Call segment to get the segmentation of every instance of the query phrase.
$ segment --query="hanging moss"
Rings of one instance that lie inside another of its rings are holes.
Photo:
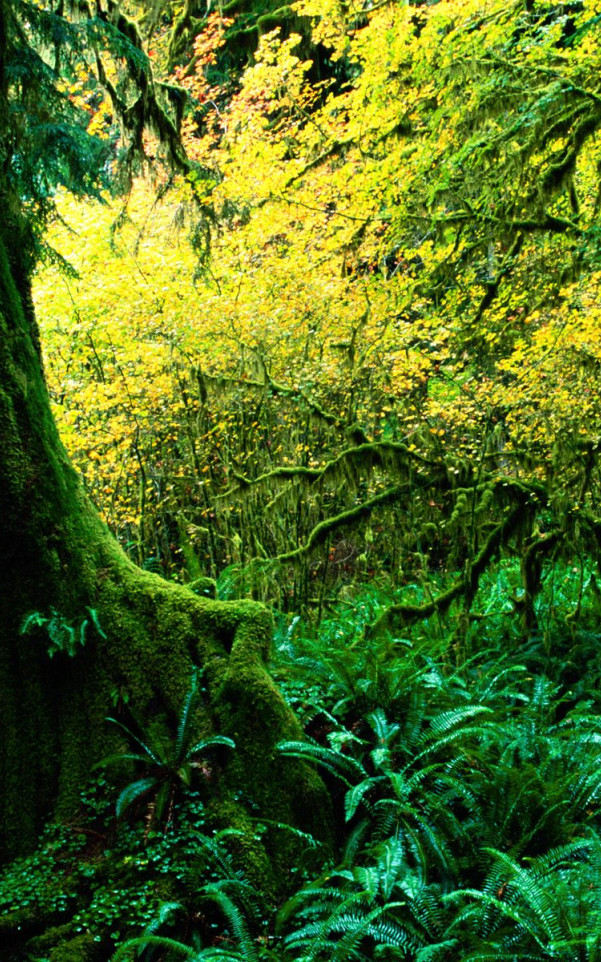
[[[448,610],[452,602],[462,597],[467,599],[469,607],[476,591],[480,577],[489,563],[497,554],[500,549],[514,534],[523,512],[523,505],[520,504],[491,532],[477,555],[467,567],[465,575],[446,590],[433,597],[423,605],[396,604],[389,606],[369,628],[367,633],[374,635],[385,629],[398,625],[405,626],[425,619],[436,613],[441,614]]]
[[[365,442],[346,449],[319,468],[311,468],[300,465],[278,467],[258,476],[252,480],[239,474],[235,475],[240,487],[244,488],[265,483],[271,484],[280,480],[287,481],[297,479],[311,483],[331,477],[335,481],[346,481],[354,476],[346,474],[355,465],[363,470],[370,470],[375,466],[385,466],[389,474],[398,478],[407,476],[406,466],[410,462],[434,468],[442,475],[441,465],[429,459],[402,443],[379,441],[377,442]],[[231,491],[225,493],[222,497],[230,495]]]

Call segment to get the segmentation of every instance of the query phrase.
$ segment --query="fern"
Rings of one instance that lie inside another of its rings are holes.
[[[487,940],[487,950],[479,949],[467,958],[493,958],[492,945],[500,954],[508,949],[510,943],[517,958],[535,957],[552,959],[559,957],[576,962],[584,951],[596,952],[595,942],[601,917],[599,898],[601,891],[601,868],[600,845],[597,838],[579,840],[569,845],[559,847],[532,861],[527,869],[506,854],[492,849],[487,852],[493,858],[493,869],[484,890],[463,890],[449,894],[445,901],[454,903],[467,898],[477,905],[469,905],[457,914],[452,928],[468,923],[471,929],[479,921],[482,934]],[[577,880],[584,882],[578,897],[574,898],[574,885]]]
[[[86,611],[89,617],[82,617],[79,621],[71,622],[54,608],[50,608],[49,614],[45,615],[38,611],[31,612],[23,619],[19,633],[23,635],[32,633],[37,627],[43,629],[48,639],[47,654],[51,658],[60,652],[74,658],[78,650],[86,644],[88,627],[91,622],[100,637],[106,639],[106,635],[100,626],[96,610],[86,606]]]
[[[258,956],[255,944],[250,935],[247,919],[245,919],[240,907],[227,891],[226,886],[230,888],[244,904],[248,902],[252,889],[249,884],[238,880],[227,879],[204,885],[198,893],[201,899],[208,899],[212,901],[218,906],[225,917],[232,934],[238,944],[241,955],[249,962],[258,962]]]
[[[112,754],[99,761],[95,767],[103,767],[125,761],[133,762],[145,772],[124,788],[120,794],[117,803],[117,814],[121,815],[128,807],[145,794],[153,795],[148,809],[149,823],[161,821],[165,812],[170,820],[177,793],[190,788],[194,771],[202,764],[196,759],[205,757],[207,753],[218,747],[236,748],[233,740],[225,736],[219,735],[193,742],[194,733],[191,728],[191,719],[198,697],[198,677],[195,671],[179,718],[175,738],[165,732],[157,737],[141,736],[117,719],[110,717],[106,719],[126,736],[135,751]]]
[[[370,908],[364,892],[357,892],[347,895],[337,891],[337,905],[319,903],[311,907],[310,914],[323,916],[317,921],[309,921],[284,938],[284,945],[295,954],[300,950],[303,959],[312,960],[325,953],[330,960],[356,959],[362,962],[372,956],[369,946],[370,939],[375,945],[391,945],[405,949],[411,942],[403,928],[392,923],[380,926],[376,924],[386,910],[380,906]],[[310,896],[319,895],[319,890],[311,890]],[[306,910],[299,913],[300,920],[306,915]]]
[[[127,959],[131,958],[131,950],[150,946],[154,946],[165,949],[179,957],[194,960],[198,959],[198,952],[193,948],[182,943],[177,940],[161,936],[148,934],[130,939],[123,943],[116,951],[111,958],[111,962],[119,962],[123,959]]]
[[[131,804],[157,786],[156,777],[149,777],[140,779],[127,785],[119,795],[116,804],[116,814],[119,818]]]
[[[223,879],[239,882],[244,881],[241,871],[237,869],[231,856],[223,844],[226,839],[239,837],[245,834],[238,830],[229,828],[219,831],[212,837],[197,833],[195,837],[198,845],[197,854],[197,859],[202,860],[211,866],[213,870]]]
[[[320,765],[345,784],[351,788],[352,782],[358,778],[365,778],[367,774],[362,764],[351,757],[313,742],[283,741],[278,744],[277,749],[283,755],[314,762]]]

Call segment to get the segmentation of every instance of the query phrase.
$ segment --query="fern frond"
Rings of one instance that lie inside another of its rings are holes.
[[[590,854],[598,840],[595,836],[587,838],[581,838],[561,846],[557,846],[546,853],[530,860],[530,865],[528,870],[537,876],[544,876],[560,867],[572,864],[576,861]],[[487,851],[496,854],[494,848]]]
[[[176,764],[183,760],[191,754],[191,750],[187,751],[185,747],[188,734],[188,729],[190,717],[198,700],[198,669],[194,669],[191,677],[190,688],[186,697],[182,711],[179,718],[175,742],[175,746],[174,757]]]
[[[331,912],[339,904],[342,897],[340,888],[333,886],[326,886],[320,883],[311,883],[298,891],[283,905],[278,914],[276,921],[276,933],[281,934],[283,925],[296,913],[299,919],[311,918],[316,914],[321,915],[325,912]]]
[[[381,873],[377,866],[359,866],[354,869],[352,873],[348,873],[349,877],[373,900],[378,894],[380,889]]]
[[[243,909],[247,916],[247,923],[254,922],[260,923],[262,919],[262,906],[260,902],[260,894],[254,886],[242,878],[224,878],[207,883],[198,891],[201,896],[204,892],[215,893],[225,892],[226,897]],[[213,901],[218,901],[220,897],[218,894],[215,898],[210,894]]]
[[[250,821],[278,830],[286,832],[307,843],[310,848],[315,849],[322,848],[324,843],[316,838],[310,833],[306,832],[286,823],[264,818],[257,818]]]
[[[523,868],[507,854],[493,849],[485,850],[510,872],[510,879],[506,891],[506,898],[517,905],[520,901],[532,912],[532,920],[541,927],[550,941],[560,940],[563,934],[558,921],[556,909],[546,889],[541,885],[538,877],[532,872]],[[528,926],[532,934],[532,926]],[[522,923],[526,920],[522,916]]]
[[[388,839],[381,845],[377,864],[380,872],[380,886],[383,898],[387,902],[390,898],[393,890],[401,874],[407,870],[406,857],[406,850],[402,834],[398,833],[396,835]]]
[[[354,893],[346,896],[338,890],[337,894],[338,904],[331,910],[323,911],[326,906],[318,906],[322,911],[322,919],[305,925],[284,938],[284,943],[288,949],[302,949],[304,958],[308,960],[315,959],[323,952],[327,952],[328,958],[335,960],[351,959],[362,960],[366,957],[359,951],[359,945],[364,935],[364,928],[371,919],[371,913],[353,912],[352,908],[364,902],[364,893]],[[334,933],[337,937],[333,940],[330,933]],[[379,907],[376,914],[382,911]]]
[[[537,931],[531,920],[524,913],[519,906],[515,907],[494,896],[486,895],[478,890],[464,889],[449,893],[444,898],[447,903],[452,903],[461,897],[469,897],[487,907],[493,908],[497,911],[501,918],[508,919],[516,923],[517,929],[528,934],[537,944],[540,950],[547,950],[549,941],[541,938],[541,933]],[[455,920],[456,923],[478,915],[470,905],[466,914],[460,912]]]
[[[107,637],[100,624],[98,619],[98,615],[96,610],[90,607],[85,607],[95,628],[97,632],[105,641]]]
[[[423,946],[417,949],[415,956],[415,962],[440,962],[451,957],[451,950],[455,950],[458,944],[457,940],[451,939],[434,944]]]
[[[166,923],[177,912],[183,909],[183,906],[180,902],[164,902],[159,906],[159,910],[156,916],[146,927],[144,931],[144,935],[153,935],[157,933],[158,929]]]
[[[146,743],[140,738],[127,726],[117,719],[111,717],[107,717],[107,721],[121,729],[130,741],[138,745],[147,757],[158,766],[162,766],[165,762],[164,754],[159,746],[151,746]]]
[[[280,753],[286,756],[299,758],[305,761],[312,761],[324,767],[333,775],[341,780],[349,787],[358,779],[362,780],[367,777],[367,773],[362,764],[351,757],[342,754],[332,749],[326,748],[314,742],[284,741],[278,744],[277,748]]]
[[[342,865],[345,866],[353,865],[356,860],[370,828],[372,827],[371,819],[365,818],[358,823],[347,835],[342,857]]]
[[[152,935],[143,935],[126,941],[118,948],[111,958],[111,962],[120,962],[121,959],[127,959],[131,957],[130,953],[132,949],[150,946],[154,946],[165,949],[181,957],[196,960],[198,953],[195,949],[176,940],[165,937]]]
[[[223,878],[239,881],[244,880],[241,872],[236,868],[230,855],[221,843],[224,838],[235,836],[243,836],[244,832],[234,829],[224,829],[217,833],[212,838],[201,833],[195,833],[194,837],[199,842],[199,854],[207,858],[220,873]]]
[[[400,730],[400,724],[389,722],[383,709],[379,708],[377,710],[367,715],[366,719],[377,737],[382,743],[389,744]]]
[[[127,752],[116,752],[100,760],[92,767],[92,771],[105,766],[115,764],[122,761],[132,761],[147,764],[148,760],[147,756],[135,753]]]
[[[127,808],[137,799],[146,793],[157,785],[157,779],[154,777],[148,777],[137,780],[125,787],[118,797],[116,804],[116,814],[119,818]]]
[[[346,791],[344,803],[345,813],[345,819],[348,823],[355,814],[359,805],[363,803],[367,810],[373,812],[373,807],[367,800],[365,796],[377,786],[383,780],[384,776],[368,778]]]
[[[370,936],[375,942],[377,947],[385,947],[402,949],[404,954],[415,950],[417,946],[415,940],[409,933],[406,928],[389,919],[379,917],[376,921],[370,922],[365,929],[366,934]],[[386,911],[393,906],[385,906],[382,912]]]
[[[247,962],[258,962],[258,958],[256,946],[250,936],[247,923],[239,907],[220,884],[209,883],[201,888],[199,894],[202,898],[209,899],[217,905],[225,917],[230,928],[240,947],[240,950]]]
[[[446,735],[450,730],[471,720],[475,717],[481,715],[494,715],[493,709],[483,705],[472,705],[450,710],[443,712],[431,719],[430,725],[432,732],[436,735]]]
[[[235,742],[229,737],[220,735],[216,735],[207,739],[203,739],[198,742],[189,748],[186,752],[183,760],[187,761],[197,754],[203,753],[210,749],[219,746],[224,746],[232,749],[236,748]]]

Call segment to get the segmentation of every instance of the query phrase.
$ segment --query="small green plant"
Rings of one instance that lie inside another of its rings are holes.
[[[257,934],[264,928],[264,908],[260,892],[248,882],[243,873],[236,865],[227,847],[227,841],[243,834],[235,829],[225,829],[212,836],[196,833],[186,861],[194,883],[194,917],[199,926],[185,936],[190,944],[179,939],[181,917],[186,917],[186,906],[177,902],[164,903],[141,935],[124,942],[113,955],[113,962],[134,957],[147,962],[155,959],[155,951],[159,952],[158,958],[171,961],[181,957],[195,960],[228,959],[232,962],[261,962],[268,959],[280,960],[267,947],[267,939]],[[197,883],[208,878],[202,885]]]
[[[86,645],[88,628],[91,624],[102,638],[106,636],[99,623],[97,612],[94,608],[86,607],[87,615],[73,621],[69,620],[54,608],[50,608],[48,616],[38,611],[31,612],[24,619],[20,628],[20,635],[32,634],[36,629],[43,629],[48,638],[47,653],[50,658],[59,653],[63,653],[73,658],[79,649]]]
[[[139,769],[138,775],[121,791],[116,804],[116,812],[118,817],[139,798],[146,796],[150,798],[147,814],[148,828],[165,820],[169,823],[173,816],[175,799],[179,792],[190,789],[194,771],[204,769],[206,753],[218,747],[235,748],[235,741],[225,736],[219,735],[197,740],[192,727],[192,721],[199,694],[198,684],[199,674],[196,670],[192,677],[191,685],[178,721],[175,738],[167,731],[155,736],[151,733],[139,735],[121,721],[111,717],[106,719],[124,733],[130,745],[130,750],[113,754],[100,761],[96,767],[132,761]]]
[[[44,830],[36,851],[5,866],[0,874],[0,915],[9,916],[14,913],[26,917],[33,914],[63,917],[73,904],[75,897],[74,877],[67,879],[65,868],[79,858],[84,847],[84,837],[76,835],[63,826],[51,825]]]

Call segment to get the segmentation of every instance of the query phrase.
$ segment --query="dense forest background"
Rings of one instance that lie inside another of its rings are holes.
[[[567,5],[470,7],[445,4],[379,4],[375,10],[296,4],[272,31],[243,27],[254,52],[240,51],[240,22],[216,11],[198,23],[195,44],[171,78],[192,95],[182,127],[191,173],[155,184],[140,182],[125,206],[78,205],[63,199],[48,241],[80,276],[46,270],[35,284],[50,388],[63,438],[97,506],[138,563],[187,581],[208,574],[287,610],[320,613],[348,586],[386,578],[394,589],[429,573],[470,568],[466,597],[474,593],[483,564],[473,564],[488,540],[528,547],[532,561],[596,541],[598,220],[599,207],[595,16]],[[154,30],[152,54],[163,69],[173,49],[173,27]],[[92,102],[90,128],[110,137],[111,104]],[[71,97],[88,105],[86,74],[72,84]],[[540,587],[531,569],[524,607]],[[195,219],[193,200],[202,205],[206,219]],[[194,236],[181,233],[188,217]]]
[[[9,863],[0,879],[1,933],[11,960],[87,962],[116,959],[385,960],[600,959],[601,951],[599,644],[600,443],[601,4],[520,0],[397,2],[193,3],[99,4],[104,34],[91,31],[79,57],[61,61],[57,25],[91,23],[92,8],[50,9],[54,40],[42,31],[41,58],[78,121],[89,159],[107,179],[75,183],[59,125],[40,120],[14,168],[37,235],[33,289],[49,393],[59,432],[89,496],[132,562],[205,598],[266,603],[275,619],[268,670],[303,727],[278,714],[278,741],[262,747],[260,779],[272,779],[270,761],[320,773],[306,787],[320,812],[311,824],[289,805],[272,811],[249,772],[260,752],[248,719],[206,726],[202,712],[223,689],[201,665],[173,686],[168,711],[153,722],[153,695],[141,706],[124,667],[106,690],[112,751],[59,807],[34,853]],[[52,663],[74,663],[122,624],[99,603],[64,611],[48,597],[21,622],[21,645],[38,644]]]

